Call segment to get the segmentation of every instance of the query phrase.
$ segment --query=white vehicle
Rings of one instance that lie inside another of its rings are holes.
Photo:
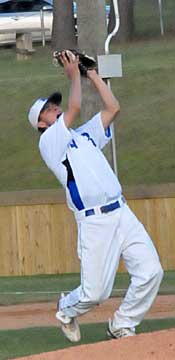
[[[0,0],[0,30],[5,32],[0,34],[0,45],[11,44],[15,43],[15,32],[9,33],[9,29],[30,28],[36,28],[41,29],[41,33],[37,32],[32,33],[34,41],[41,40],[43,39],[43,28],[50,29],[45,32],[45,40],[51,40],[53,17],[53,0]],[[75,28],[76,28],[77,10],[77,5],[75,0],[74,5]],[[108,21],[109,12],[110,8],[109,5],[106,5],[106,16]],[[8,30],[7,34],[4,30]]]
[[[7,0],[0,0],[0,31],[23,28],[37,28],[41,29],[41,33],[39,32],[33,33],[33,40],[42,40],[42,31],[43,27],[49,29],[45,33],[45,39],[51,39],[52,28],[53,16],[53,11],[52,0],[15,0],[11,1]],[[15,43],[15,33],[4,33],[6,32],[0,34],[0,45],[11,44]]]

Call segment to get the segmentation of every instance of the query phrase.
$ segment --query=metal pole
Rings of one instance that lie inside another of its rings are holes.
[[[113,36],[115,36],[119,28],[120,22],[118,6],[118,0],[113,0],[114,9],[115,19],[115,26],[113,30],[108,36],[105,42],[105,54],[108,55],[109,53],[109,48],[110,42]],[[111,129],[113,133],[112,140],[112,147],[113,163],[114,171],[116,174],[118,173],[117,166],[116,146],[116,140],[114,130],[114,125],[112,122],[111,127]],[[109,88],[111,88],[110,81],[111,80],[107,79],[107,84]]]
[[[163,17],[162,4],[162,0],[158,0],[159,10],[160,19],[160,23],[161,35],[164,35],[164,30]]]
[[[41,26],[42,40],[42,44],[44,48],[45,46],[45,34],[44,19],[44,9],[41,9],[40,12],[40,18]]]

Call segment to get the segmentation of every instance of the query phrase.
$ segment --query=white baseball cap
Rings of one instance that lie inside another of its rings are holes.
[[[37,99],[31,107],[29,111],[28,116],[29,121],[33,127],[37,130],[38,130],[38,121],[40,113],[42,110],[45,104],[50,102],[51,103],[58,105],[60,105],[60,104],[62,100],[62,96],[60,92],[56,92],[52,94],[47,98],[41,98]]]

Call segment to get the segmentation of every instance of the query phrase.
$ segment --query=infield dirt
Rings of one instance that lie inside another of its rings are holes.
[[[8,306],[0,306],[0,329],[12,329],[33,327],[40,326],[57,326],[58,323],[55,317],[56,306],[56,302],[50,302],[46,303],[36,303],[24,304]],[[120,298],[111,298],[99,306],[95,308],[90,312],[79,318],[79,323],[90,323],[107,322],[109,318],[111,318],[113,313],[118,307],[122,299]],[[155,301],[150,310],[144,319],[157,318],[166,318],[175,317],[175,295],[162,295],[157,297]]]
[[[37,355],[20,358],[20,360],[175,360],[175,328],[170,330],[164,330],[152,333],[140,334],[134,337],[119,339],[121,340],[113,340],[101,342],[95,344],[83,345],[62,350],[52,352],[44,353]]]
[[[158,331],[157,332],[140,334],[134,337],[125,338],[118,340],[103,341],[94,344],[82,345],[52,352],[44,353],[20,358],[20,360],[94,360],[175,360],[175,327],[174,329]],[[55,318],[55,303],[39,304],[16,305],[6,307],[2,306],[0,307],[1,329],[12,329],[25,327],[57,325]],[[162,296],[158,296],[152,307],[146,317],[146,319],[153,318],[175,317],[175,295],[166,295]],[[104,322],[108,319],[119,305],[122,300],[118,298],[112,298],[89,313],[80,318],[80,323]]]

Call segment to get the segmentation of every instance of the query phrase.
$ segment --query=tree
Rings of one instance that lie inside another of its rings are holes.
[[[76,48],[75,22],[74,18],[73,9],[73,0],[54,0],[53,4],[53,20],[52,41],[52,45],[53,49],[58,50],[60,50],[66,48]]]
[[[120,26],[118,31],[115,37],[114,36],[114,40],[119,42],[126,41],[130,40],[132,37],[134,29],[134,0],[118,0],[118,4],[120,21]],[[113,0],[110,0],[110,13],[109,18],[108,31],[109,33],[114,29],[115,23]]]
[[[104,48],[105,42],[107,35],[107,30],[105,8],[105,0],[78,0],[77,24],[78,26],[78,50],[87,52],[90,55],[95,57],[98,55],[104,54]],[[102,106],[99,96],[94,89],[91,84],[86,78],[82,78],[82,87],[83,91],[82,106],[81,116],[84,121],[90,119]],[[112,157],[111,144],[105,148],[105,154],[112,166]]]
[[[77,21],[78,29],[78,50],[87,52],[89,56],[90,55],[95,57],[100,54],[104,54],[104,45],[105,39],[107,35],[107,31],[105,19],[105,0],[79,0],[78,3]],[[90,118],[99,105],[99,99],[96,93],[87,79],[82,79],[83,93],[84,94],[82,108],[83,118]]]

